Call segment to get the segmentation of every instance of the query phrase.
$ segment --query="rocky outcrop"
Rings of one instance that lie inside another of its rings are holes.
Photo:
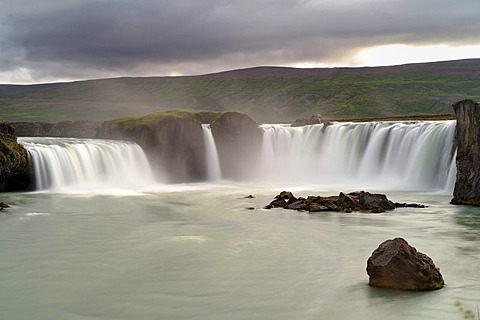
[[[311,115],[313,116],[307,118],[297,119],[291,124],[291,127],[296,127],[309,125],[320,124],[328,125],[331,123],[330,122],[323,119],[322,119],[321,115],[317,114],[318,115]]]
[[[203,124],[210,124],[217,120],[222,114],[222,112],[206,111],[200,111],[193,113],[193,118]]]
[[[29,187],[30,177],[30,170],[27,151],[21,145],[17,143],[14,127],[9,124],[0,121],[0,191],[10,191],[25,190]]]
[[[256,172],[253,168],[255,164],[259,163],[261,151],[263,133],[256,122],[251,119],[248,115],[236,112],[225,112],[215,121],[210,125],[216,144],[222,171],[222,177],[226,179],[238,179],[253,178]]]
[[[119,139],[132,141],[140,145],[146,154],[153,169],[159,179],[169,182],[187,182],[200,180],[206,178],[205,152],[202,124],[195,117],[194,113],[179,111],[154,113],[143,117],[128,117],[104,122],[97,131],[97,138]]]
[[[456,181],[451,204],[460,204],[480,206],[480,109],[478,103],[472,100],[464,100],[458,102],[453,105],[457,122],[455,136],[455,144],[457,148],[456,164],[457,170]]]
[[[6,203],[2,201],[1,203],[0,201],[0,211],[6,208],[10,208],[10,206]]]
[[[435,265],[430,257],[418,251],[407,243],[403,238],[396,238],[381,243],[378,248],[374,250],[367,262],[367,267],[366,271],[369,276],[369,285],[371,286],[407,290],[435,290],[444,287],[444,280],[439,270]]]
[[[62,121],[64,122],[54,123],[30,122],[23,122],[11,123],[15,128],[17,136],[24,137],[60,137],[83,138],[95,138],[96,130],[99,127],[100,123],[91,121]]]
[[[290,192],[284,191],[277,195],[270,204],[265,207],[267,209],[278,207],[300,211],[319,212],[327,211],[346,212],[360,211],[363,212],[380,213],[394,209],[398,207],[407,207],[424,208],[425,206],[420,204],[394,203],[387,198],[385,194],[373,194],[365,191],[353,192],[346,194],[342,192],[337,196],[329,196],[325,197],[319,196],[309,196],[306,198],[297,198]]]

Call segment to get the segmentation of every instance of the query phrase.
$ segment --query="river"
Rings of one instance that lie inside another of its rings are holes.
[[[288,189],[298,196],[336,194],[345,187],[313,185],[277,185],[273,184],[221,182],[217,184],[188,184],[150,187],[145,190],[72,193],[38,192],[2,194],[3,199],[13,206],[0,214],[0,320],[29,319],[210,319],[463,319],[463,315],[454,304],[459,301],[468,309],[476,311],[480,294],[480,216],[477,208],[449,205],[450,196],[427,192],[391,191],[386,193],[392,201],[424,203],[430,207],[422,209],[400,208],[385,214],[345,213],[311,214],[280,209],[261,209],[280,191]],[[365,261],[382,241],[402,236],[420,251],[430,256],[441,270],[446,283],[445,288],[431,292],[406,292],[369,287]],[[256,198],[243,198],[251,194]]]

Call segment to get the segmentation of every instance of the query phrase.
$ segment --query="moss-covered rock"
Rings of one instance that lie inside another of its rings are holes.
[[[23,146],[17,143],[17,136],[16,138],[14,127],[4,122],[0,122],[0,191],[11,191],[24,190],[28,188],[30,180],[30,171],[28,155],[27,151],[23,147]]]

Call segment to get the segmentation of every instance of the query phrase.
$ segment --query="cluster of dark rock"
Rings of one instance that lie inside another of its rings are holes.
[[[394,210],[395,208],[404,207],[425,208],[425,205],[413,203],[395,203],[389,200],[385,194],[376,194],[363,191],[351,192],[346,194],[342,192],[337,196],[334,195],[325,197],[321,196],[309,196],[306,198],[301,197],[297,198],[289,191],[283,191],[275,197],[273,201],[265,207],[266,209],[277,208],[281,208],[301,211],[318,212],[330,211],[341,212],[345,212],[349,213],[355,211],[377,213],[382,213],[386,211]]]
[[[439,270],[435,265],[431,258],[412,247],[402,238],[396,238],[391,240],[387,240],[380,244],[367,261],[367,266],[366,270],[369,277],[369,285],[371,286],[405,290],[432,290],[441,289],[444,285],[444,280]]]
[[[1,211],[6,208],[10,208],[10,206],[6,203],[2,201],[0,201],[0,211]]]

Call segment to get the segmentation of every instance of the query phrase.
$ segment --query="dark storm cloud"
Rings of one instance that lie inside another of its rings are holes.
[[[337,59],[347,58],[361,48],[373,45],[398,43],[421,44],[479,42],[480,18],[480,5],[478,0],[429,0],[421,1],[369,0],[319,1],[263,0],[222,1],[208,0],[132,0],[106,1],[70,0],[61,2],[46,0],[20,0],[10,4],[0,3],[0,51],[0,70],[6,71],[18,68],[29,69],[34,76],[89,77],[108,72],[126,75],[151,68],[168,71],[172,65],[180,66],[204,65],[204,71],[243,66],[292,63],[302,61],[326,62]]]

